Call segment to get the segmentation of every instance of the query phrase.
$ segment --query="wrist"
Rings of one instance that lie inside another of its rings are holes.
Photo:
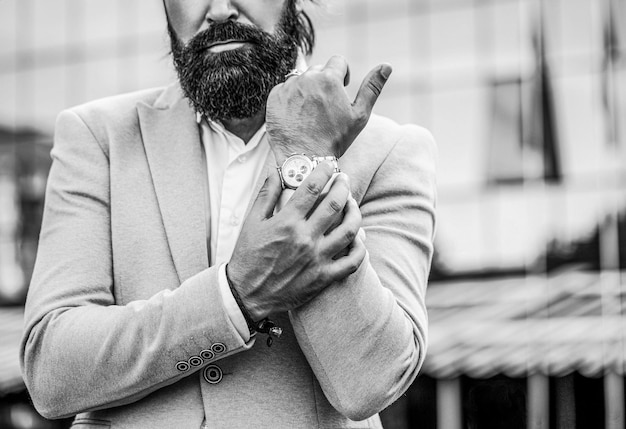
[[[336,149],[339,145],[331,141],[325,141],[324,139],[312,140],[306,141],[298,138],[297,143],[286,143],[290,141],[292,142],[296,140],[278,139],[274,138],[270,135],[268,140],[275,157],[276,161],[279,166],[290,156],[294,154],[305,154],[310,157],[317,156],[326,156],[333,155],[339,158],[341,154]]]
[[[254,326],[269,315],[269,313],[262,310],[259,306],[252,302],[244,295],[246,294],[240,292],[238,286],[239,282],[234,281],[229,270],[229,264],[225,264],[225,277],[231,292],[249,327]]]
[[[327,162],[333,166],[335,173],[340,173],[339,164],[335,155],[319,156],[313,156],[306,154],[299,154],[295,153],[288,157],[283,163],[278,165],[277,167],[280,178],[281,185],[283,189],[297,189],[318,165],[321,163]]]
[[[250,337],[258,332],[268,334],[267,343],[268,347],[272,345],[273,338],[280,338],[283,329],[275,325],[275,323],[268,318],[263,316],[256,316],[259,318],[255,318],[250,313],[244,304],[237,290],[230,279],[228,272],[228,263],[225,268],[226,279],[229,287],[234,298],[241,311],[249,330]]]
[[[333,155],[329,155],[323,156],[307,154],[300,154],[296,153],[290,155],[283,163],[278,165],[277,167],[281,181],[281,185],[283,189],[297,189],[314,169],[321,163],[327,162],[332,165],[336,173],[340,172],[337,158]]]
[[[239,291],[235,286],[229,273],[229,266],[230,265],[226,264],[225,269],[225,276],[230,290],[236,303],[245,319],[248,326],[251,330],[252,334],[252,328],[255,324],[255,320],[260,320],[255,318],[248,309],[248,305],[244,304],[243,300]]]

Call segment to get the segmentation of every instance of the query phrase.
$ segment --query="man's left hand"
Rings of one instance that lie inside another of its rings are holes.
[[[346,60],[340,56],[332,56],[325,66],[313,66],[301,75],[289,78],[283,83],[276,86],[269,95],[266,112],[266,121],[270,144],[279,164],[291,154],[296,153],[319,156],[334,155],[338,158],[345,152],[367,123],[374,105],[392,71],[391,66],[383,63],[371,70],[363,80],[354,101],[349,99],[344,87],[349,83],[349,69]]]

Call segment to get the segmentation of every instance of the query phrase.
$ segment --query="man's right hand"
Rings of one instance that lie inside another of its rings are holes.
[[[230,261],[227,266],[227,276],[239,294],[246,308],[254,320],[260,320],[272,313],[289,311],[309,301],[334,281],[341,280],[357,270],[364,258],[366,251],[363,243],[357,236],[362,221],[358,205],[351,195],[347,176],[341,173],[334,180],[327,194],[322,195],[322,191],[332,177],[333,169],[329,163],[322,163],[311,173],[281,210],[274,216],[274,210],[282,190],[279,177],[276,171],[266,180],[244,224]]]

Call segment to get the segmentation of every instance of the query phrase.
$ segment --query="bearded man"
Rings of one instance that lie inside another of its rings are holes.
[[[178,82],[172,86],[99,100],[62,112],[58,118],[39,251],[27,301],[22,352],[23,374],[37,410],[48,418],[75,416],[76,428],[381,428],[378,413],[400,396],[415,378],[425,357],[427,323],[424,297],[432,253],[435,191],[434,142],[426,130],[369,114],[392,69],[387,65],[376,66],[365,78],[354,101],[347,98],[348,66],[344,59],[335,55],[323,66],[305,67],[304,57],[314,45],[313,29],[303,10],[303,0],[164,0]]]

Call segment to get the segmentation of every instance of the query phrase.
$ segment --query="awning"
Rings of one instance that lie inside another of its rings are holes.
[[[427,295],[430,323],[429,349],[423,372],[436,378],[450,378],[465,374],[474,378],[485,378],[498,374],[520,377],[535,373],[557,376],[577,371],[586,376],[599,376],[606,372],[624,374],[626,359],[626,320],[624,316],[624,274],[616,271],[598,273],[574,271],[550,277],[538,276],[477,281],[436,283],[430,286]]]

